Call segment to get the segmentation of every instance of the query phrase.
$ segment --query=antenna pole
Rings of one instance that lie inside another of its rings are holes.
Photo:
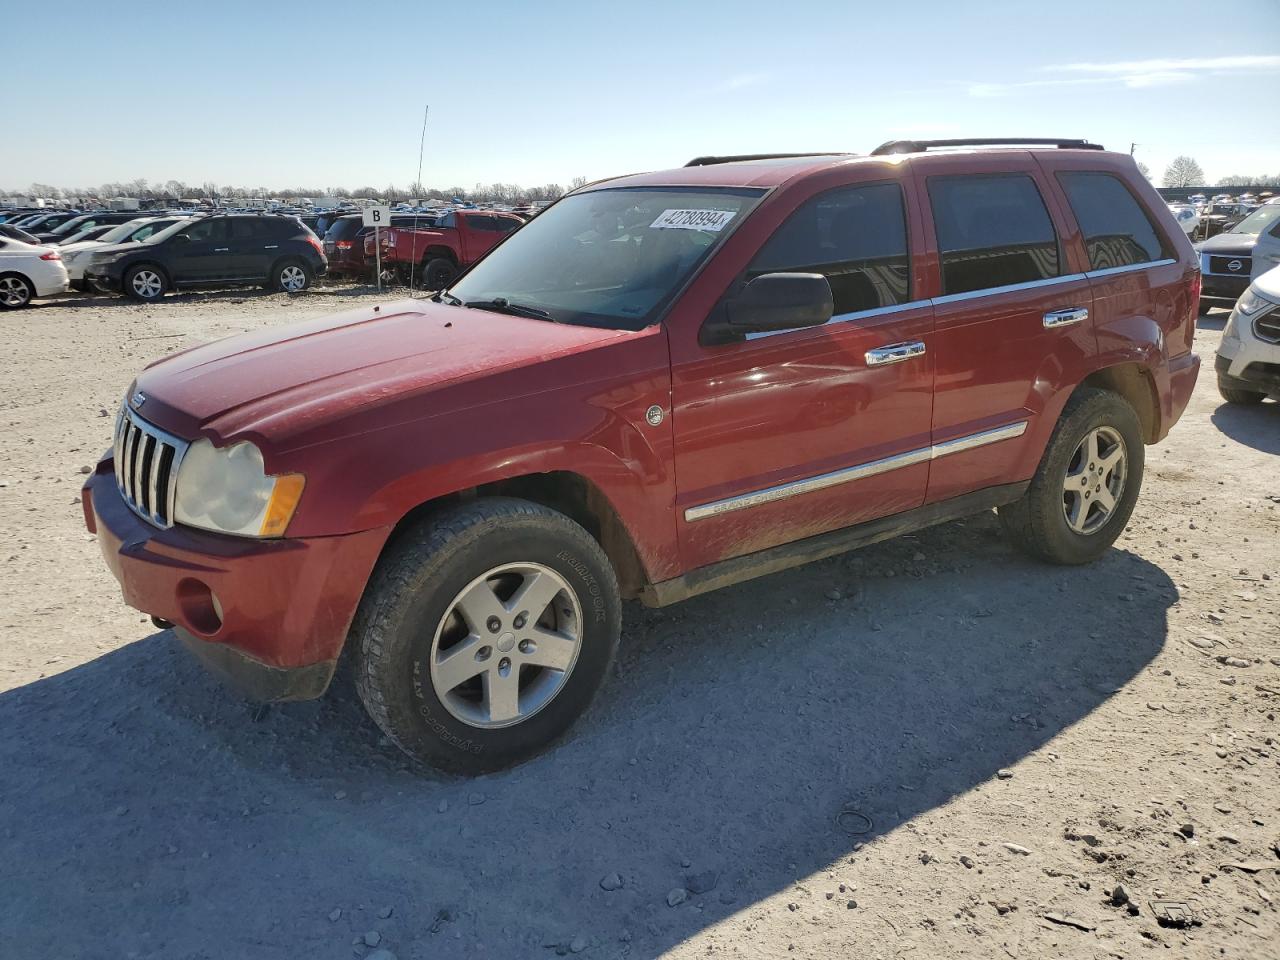
[[[409,294],[412,298],[416,278],[417,266],[416,249],[417,231],[419,226],[417,213],[415,213],[413,224],[413,239],[411,243],[411,262],[409,266],[409,275],[410,279]],[[425,143],[425,135],[429,111],[429,103],[424,108],[424,112],[420,140],[419,162],[415,186],[421,189],[421,173],[422,169]]]

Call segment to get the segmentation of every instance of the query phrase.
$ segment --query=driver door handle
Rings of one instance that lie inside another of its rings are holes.
[[[214,248],[212,252],[228,252],[230,248],[226,247],[221,248]]]
[[[1050,329],[1072,325],[1083,321],[1088,318],[1089,312],[1087,308],[1073,307],[1048,312],[1043,315],[1043,327]]]
[[[920,341],[911,341],[892,344],[866,351],[865,358],[868,366],[876,366],[902,362],[925,354],[926,350],[925,344]]]

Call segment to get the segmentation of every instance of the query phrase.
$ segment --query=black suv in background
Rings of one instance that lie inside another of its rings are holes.
[[[118,225],[143,216],[156,215],[166,211],[115,211],[103,210],[72,217],[53,227],[46,228],[42,223],[41,229],[32,231],[41,242],[51,242],[56,243],[80,231],[100,225]]]
[[[85,280],[95,289],[105,292],[120,292],[141,301],[157,301],[166,291],[184,287],[256,284],[288,292],[305,290],[315,277],[327,272],[327,262],[318,237],[295,217],[269,214],[216,214],[182,221],[144,241],[113,246],[95,252],[85,269]]]

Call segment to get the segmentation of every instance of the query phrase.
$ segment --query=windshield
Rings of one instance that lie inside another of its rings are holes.
[[[498,300],[547,312],[554,321],[635,331],[651,323],[692,273],[756,204],[764,191],[748,189],[662,188],[603,189],[567,197],[515,232],[501,246],[474,267],[447,292],[467,303],[489,303]]]
[[[1231,232],[1247,234],[1257,236],[1270,229],[1280,218],[1280,205],[1270,205],[1260,207],[1238,224]]]
[[[155,233],[140,242],[150,244],[161,242],[176,233],[192,221],[188,219],[182,219],[171,224],[167,227]]]
[[[135,230],[142,221],[140,220],[132,220],[114,227],[102,234],[98,239],[107,243],[113,243],[122,241],[127,238],[131,232]]]

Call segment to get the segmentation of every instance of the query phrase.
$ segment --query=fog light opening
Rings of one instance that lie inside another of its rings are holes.
[[[223,611],[220,601],[208,586],[199,580],[188,578],[179,582],[177,590],[177,600],[186,623],[194,632],[206,636],[213,636],[221,629],[223,622]]]

